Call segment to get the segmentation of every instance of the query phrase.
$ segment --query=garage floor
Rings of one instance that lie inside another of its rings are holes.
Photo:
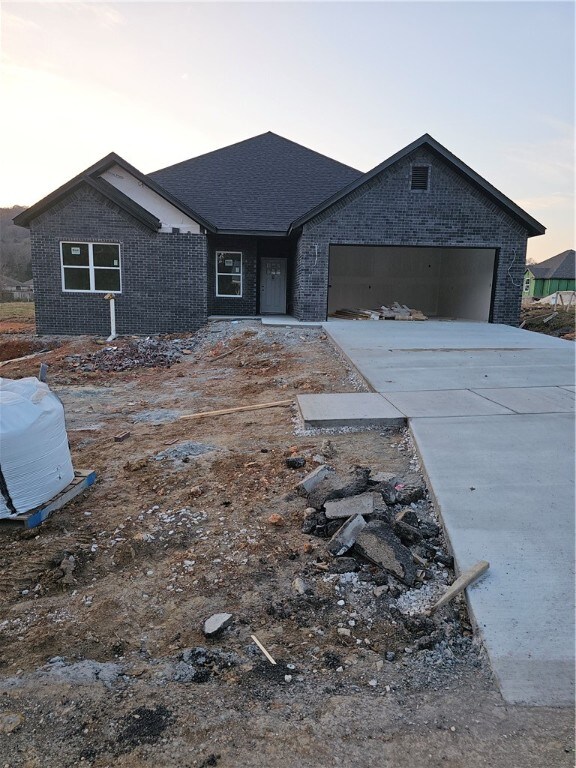
[[[423,323],[333,321],[325,325],[326,332],[385,401],[409,418],[409,423],[461,571],[483,558],[492,564],[487,575],[468,591],[471,612],[480,630],[505,699],[517,703],[559,706],[571,705],[574,694],[574,349],[573,343],[505,326],[481,323],[428,321]],[[344,407],[332,399],[332,419]],[[299,398],[301,408],[306,408],[306,397]]]

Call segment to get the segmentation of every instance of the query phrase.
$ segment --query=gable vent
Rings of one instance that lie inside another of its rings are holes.
[[[429,176],[430,166],[412,166],[411,171],[411,190],[416,191],[427,191],[429,188]]]

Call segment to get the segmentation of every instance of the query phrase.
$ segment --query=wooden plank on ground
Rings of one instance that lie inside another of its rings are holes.
[[[275,402],[246,406],[242,406],[224,409],[210,411],[184,415],[180,417],[180,420],[195,419],[204,417],[215,416],[246,411],[251,411],[276,407],[288,406],[293,404],[293,400],[284,400]]]

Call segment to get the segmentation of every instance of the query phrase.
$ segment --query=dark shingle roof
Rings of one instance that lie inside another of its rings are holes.
[[[567,250],[538,264],[528,266],[527,269],[538,279],[576,279],[576,252],[573,250]]]
[[[362,175],[361,172],[277,135],[269,132],[151,173],[149,177],[192,209],[200,213],[221,231],[265,231],[286,232],[292,221]]]

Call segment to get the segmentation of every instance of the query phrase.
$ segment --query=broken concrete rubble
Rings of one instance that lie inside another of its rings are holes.
[[[370,469],[366,467],[361,467],[357,466],[352,469],[347,478],[343,478],[333,472],[325,474],[320,483],[316,483],[312,490],[308,491],[308,501],[310,505],[318,509],[324,506],[327,501],[342,499],[361,494],[367,490],[370,474]]]
[[[424,482],[418,476],[412,476],[400,479],[389,473],[379,473],[371,479],[374,484],[374,489],[380,492],[386,504],[393,505],[399,504],[408,505],[421,499],[425,496],[426,490]]]
[[[321,465],[307,475],[296,485],[296,492],[303,496],[307,496],[333,471],[325,465]]]
[[[123,371],[136,368],[167,367],[179,362],[184,349],[191,343],[191,339],[168,339],[147,337],[128,341],[120,340],[113,346],[107,346],[93,353],[69,355],[66,359],[72,366],[84,372],[96,371],[111,372]]]
[[[345,573],[356,572],[360,569],[360,565],[356,559],[352,557],[343,556],[339,556],[329,563],[329,571],[332,573],[341,574]]]
[[[408,586],[412,586],[416,578],[416,571],[410,551],[404,546],[390,527],[382,521],[372,521],[366,525],[357,537],[354,546],[357,552],[372,562],[382,567]]]
[[[328,550],[333,556],[337,557],[347,552],[355,543],[359,535],[366,525],[366,522],[362,515],[354,514],[344,524],[333,536],[328,545]]]
[[[293,469],[298,469],[304,467],[306,463],[306,459],[302,457],[293,456],[287,458],[285,463],[288,468]]]
[[[214,636],[220,632],[231,623],[233,616],[229,613],[216,613],[205,620],[203,628],[204,635],[208,637],[210,636]]]
[[[355,514],[366,515],[371,515],[374,511],[378,504],[382,505],[382,500],[381,495],[373,492],[366,492],[358,495],[333,501],[327,501],[325,504],[325,515],[328,520],[347,518]]]

